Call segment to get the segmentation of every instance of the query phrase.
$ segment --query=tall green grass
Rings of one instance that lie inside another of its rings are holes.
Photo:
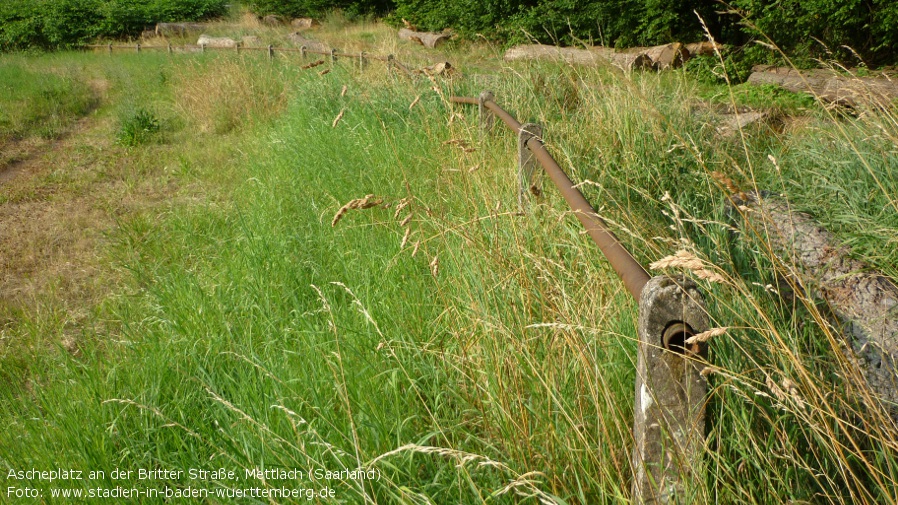
[[[22,65],[6,63],[0,66],[0,141],[36,135],[46,138],[54,138],[75,119],[89,112],[96,100],[87,84],[78,80],[76,75],[34,71]]]
[[[286,110],[273,122],[248,123],[250,135],[233,137],[241,154],[222,177],[213,166],[199,166],[181,175],[220,188],[209,198],[129,218],[113,235],[112,261],[130,277],[126,289],[109,297],[97,314],[117,324],[84,340],[81,350],[32,375],[5,374],[12,386],[0,392],[0,418],[9,428],[0,441],[0,466],[13,468],[160,469],[273,467],[374,468],[383,476],[376,482],[329,480],[339,499],[350,503],[616,503],[629,500],[636,306],[550,186],[527,214],[517,213],[514,138],[509,132],[480,133],[476,110],[448,106],[446,95],[479,93],[472,80],[435,81],[389,77],[373,66],[362,75],[341,66],[326,75],[275,66],[253,71],[286,82]],[[498,100],[521,119],[544,122],[548,146],[643,264],[683,249],[702,259],[726,281],[703,284],[714,324],[731,330],[710,342],[711,390],[704,479],[698,486],[701,500],[725,503],[886,503],[896,501],[896,427],[841,356],[835,329],[810,293],[798,287],[792,304],[774,294],[786,265],[775,259],[767,238],[740,231],[726,207],[727,194],[710,173],[718,170],[742,185],[784,192],[798,208],[813,211],[863,258],[895,278],[895,253],[887,247],[897,225],[884,207],[894,204],[896,186],[891,156],[898,134],[891,108],[853,119],[815,111],[803,130],[780,134],[764,127],[725,141],[692,109],[699,89],[683,74],[622,75],[605,69],[523,65],[499,71],[493,81]],[[348,211],[334,227],[330,222],[344,204],[369,194],[383,199],[383,205]],[[185,124],[202,124],[182,111],[197,110],[175,92],[171,100]],[[214,128],[184,145],[187,151],[211,135],[231,134]],[[202,482],[207,487],[243,487],[245,482]],[[164,482],[172,487],[202,484],[182,479]],[[108,477],[83,486],[115,486]]]

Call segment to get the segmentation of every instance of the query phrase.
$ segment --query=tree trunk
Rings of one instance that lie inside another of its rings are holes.
[[[785,200],[776,197],[762,196],[752,192],[734,198],[743,211],[745,229],[755,233],[767,232],[767,238],[776,251],[782,254],[788,265],[794,265],[795,281],[812,289],[816,295],[824,299],[837,317],[843,322],[847,337],[842,344],[843,351],[849,359],[859,367],[871,389],[892,405],[893,416],[898,416],[894,406],[898,401],[898,296],[898,287],[886,277],[874,271],[862,262],[850,258],[848,248],[842,245],[827,231],[821,227],[807,214],[793,211]]]

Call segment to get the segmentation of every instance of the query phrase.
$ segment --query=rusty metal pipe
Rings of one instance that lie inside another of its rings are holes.
[[[587,232],[605,256],[632,296],[637,300],[650,277],[646,271],[620,242],[554,159],[549,153],[540,139],[533,137],[527,143],[527,147],[531,150]],[[488,101],[483,104],[518,134],[522,125],[512,116],[493,101]],[[477,98],[459,97],[450,97],[450,103],[479,104]]]
[[[453,103],[463,104],[478,105],[478,99],[473,97],[460,97],[452,96],[449,100]]]
[[[538,138],[533,138],[526,144],[543,167],[590,236],[605,256],[634,299],[639,300],[643,288],[650,278],[647,272],[622,244],[604,222],[562,169],[548,152],[542,142]]]

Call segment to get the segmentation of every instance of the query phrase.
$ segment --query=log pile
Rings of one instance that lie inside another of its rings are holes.
[[[681,66],[692,55],[685,44],[673,43],[659,46],[633,48],[620,51],[600,46],[596,46],[583,49],[567,47],[561,47],[539,44],[518,45],[507,50],[504,56],[505,61],[528,60],[536,60],[559,61],[573,64],[594,66],[600,64],[608,63],[627,71],[647,69],[665,70]],[[695,46],[700,51],[706,46]]]
[[[898,80],[893,80],[886,77],[848,77],[829,70],[801,70],[763,65],[753,67],[748,84],[759,85],[772,84],[794,92],[811,94],[823,101],[853,107],[865,104],[888,104],[898,99]]]

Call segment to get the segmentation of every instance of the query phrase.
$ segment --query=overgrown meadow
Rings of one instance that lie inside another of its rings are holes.
[[[7,140],[42,136],[47,99],[60,109],[60,124],[92,123],[86,153],[60,153],[59,169],[3,190],[2,203],[44,205],[89,194],[104,223],[82,259],[91,274],[76,283],[81,297],[69,297],[68,270],[43,274],[43,289],[9,288],[0,305],[0,398],[0,468],[7,469],[204,469],[303,468],[377,470],[380,480],[320,479],[302,483],[333,488],[340,503],[620,503],[630,499],[636,305],[548,181],[527,213],[517,211],[515,137],[501,125],[486,133],[479,128],[476,108],[449,105],[449,95],[475,96],[487,86],[519,120],[542,122],[548,148],[643,265],[683,250],[719,276],[716,282],[700,281],[714,326],[729,329],[709,342],[709,428],[696,502],[743,503],[890,503],[898,500],[898,428],[839,351],[839,329],[807,286],[783,283],[792,266],[777,257],[763,231],[740,228],[721,175],[742,189],[774,190],[815,216],[869,264],[896,279],[897,125],[894,107],[872,107],[857,114],[825,108],[795,96],[699,83],[684,71],[642,74],[554,65],[500,65],[465,48],[467,65],[452,79],[404,76],[373,64],[361,72],[348,60],[303,71],[298,56],[268,61],[263,55],[69,54],[3,57],[0,73],[19,80],[9,100],[35,111],[1,120]],[[722,139],[709,118],[710,104],[740,105],[753,101],[774,102],[783,119]],[[226,479],[113,480],[109,475],[94,482],[3,481],[6,486],[49,488],[236,488],[247,484]],[[89,156],[78,171],[65,171],[69,157]],[[53,86],[72,89],[52,101]],[[366,203],[341,212],[341,207],[358,198]],[[11,270],[18,258],[8,253],[3,265]],[[273,489],[281,481],[252,482]],[[72,104],[82,82],[92,82]]]

